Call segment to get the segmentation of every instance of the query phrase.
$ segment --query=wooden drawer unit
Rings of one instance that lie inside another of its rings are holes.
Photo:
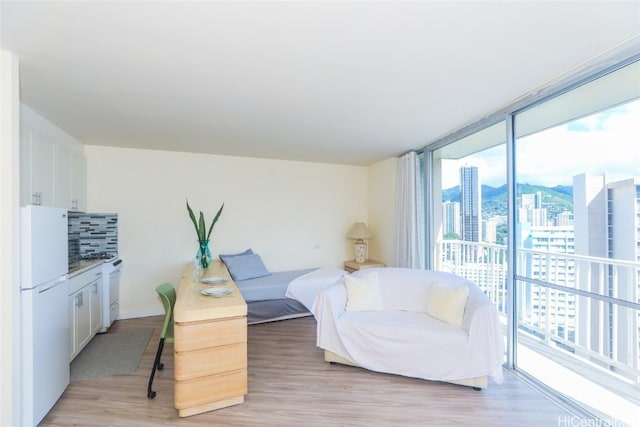
[[[174,348],[176,352],[180,352],[245,342],[247,341],[247,321],[246,317],[231,318],[233,319],[215,321],[199,322],[194,322],[182,324],[175,324],[174,332],[175,340]]]
[[[175,389],[175,407],[179,410],[185,410],[188,415],[193,415],[188,413],[190,408],[201,406],[214,405],[218,402],[230,400],[247,393],[247,374],[246,370],[242,370],[218,375],[197,378],[185,381],[176,382]]]
[[[175,352],[175,380],[184,380],[238,370],[246,369],[247,363],[247,347],[246,343],[237,344],[191,351],[185,352]]]
[[[220,298],[202,295],[201,291],[207,285],[192,282],[190,264],[186,269],[178,291],[174,312],[174,375],[175,385],[174,404],[180,416],[183,417],[242,403],[248,387],[247,370],[247,309],[246,304],[223,264],[215,260],[205,272],[205,277],[214,276],[225,276],[227,280],[224,285],[232,290],[231,294]]]

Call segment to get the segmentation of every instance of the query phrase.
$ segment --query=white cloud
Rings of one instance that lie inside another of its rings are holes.
[[[620,106],[522,138],[516,142],[516,174],[518,182],[550,186],[561,185],[571,185],[573,176],[581,173],[600,174],[606,173],[608,182],[633,177],[640,177],[640,99],[631,103]],[[506,184],[506,146],[502,145],[462,159],[443,161],[443,188],[449,188],[459,184],[459,168],[466,164],[478,167],[482,183],[494,186]]]
[[[568,124],[561,125],[519,140],[516,145],[517,168],[516,172],[518,181],[548,185],[571,185],[573,176],[581,173],[600,174],[606,173],[609,181],[613,181],[640,175],[640,102],[635,102],[620,108],[592,115]]]

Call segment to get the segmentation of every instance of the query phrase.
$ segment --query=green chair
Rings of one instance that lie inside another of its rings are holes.
[[[174,339],[174,332],[173,311],[176,299],[176,293],[172,283],[164,283],[156,287],[156,291],[159,295],[163,304],[165,312],[165,317],[163,326],[160,335],[160,339],[148,385],[148,398],[152,399],[156,396],[156,392],[152,390],[152,385],[156,370],[163,370],[164,365],[160,360],[164,345],[164,343],[173,343]]]

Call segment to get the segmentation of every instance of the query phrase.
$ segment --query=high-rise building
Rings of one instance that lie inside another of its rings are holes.
[[[443,235],[454,233],[460,237],[460,203],[456,202],[447,201],[442,204],[442,215],[443,231]]]
[[[640,262],[640,178],[632,178],[607,184],[607,256],[613,259]],[[610,349],[612,356],[622,363],[630,363],[626,355],[631,355],[635,360],[636,366],[640,366],[640,313],[634,314],[631,310],[617,309],[609,313]],[[618,271],[611,269],[608,273],[609,296],[613,296],[623,300],[637,302],[640,297],[640,271],[631,269],[622,269]],[[628,337],[632,339],[617,339],[618,337]]]
[[[559,226],[573,226],[574,222],[573,223],[574,217],[573,212],[568,211],[564,211],[558,214],[557,214],[555,218],[554,219],[554,225]]]
[[[518,221],[522,223],[528,223],[534,226],[548,226],[547,209],[542,207],[542,192],[536,192],[535,194],[529,193],[522,194],[520,198],[520,206],[518,210]]]
[[[493,217],[483,221],[483,241],[489,243],[496,243],[497,239],[497,228],[498,222],[497,218]]]
[[[479,242],[481,237],[481,187],[478,168],[474,166],[463,166],[460,170],[460,189],[461,193],[460,197],[461,229],[461,240],[475,242]]]
[[[521,207],[525,209],[538,209],[542,207],[542,197],[541,192],[536,192],[535,194],[531,193],[526,193],[521,195]]]
[[[562,256],[554,257],[553,253],[570,255],[574,253],[574,231],[572,226],[561,227],[553,226],[532,226],[526,222],[516,224],[516,236],[519,247],[531,250],[523,259],[527,277],[568,287],[574,287],[575,279],[575,261]],[[547,327],[554,333],[572,342],[575,338],[576,310],[576,299],[575,295],[556,289],[543,287],[528,283],[523,283],[519,302],[522,308],[520,314],[525,321],[541,328]]]
[[[576,254],[587,256],[637,262],[640,261],[640,178],[634,178],[608,183],[605,175],[593,175],[581,174],[573,178],[575,242]],[[632,310],[616,309],[609,304],[595,304],[578,299],[578,314],[581,319],[601,319],[605,325],[593,325],[580,334],[579,338],[590,350],[603,352],[614,357],[625,358],[624,363],[630,363],[629,358],[635,359],[635,363],[640,365],[640,314],[633,314]],[[593,262],[590,275],[580,275],[577,287],[590,292],[629,301],[636,301],[640,293],[640,273],[631,269],[612,267]],[[606,348],[599,348],[600,343],[607,343]],[[606,286],[602,282],[601,277],[606,277]]]

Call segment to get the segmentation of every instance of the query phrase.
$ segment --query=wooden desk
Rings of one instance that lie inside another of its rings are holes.
[[[179,416],[183,417],[242,403],[247,392],[247,306],[239,291],[221,261],[214,261],[204,273],[204,277],[223,276],[229,280],[217,286],[231,287],[233,293],[219,298],[203,295],[199,292],[211,285],[191,282],[191,265],[187,266],[179,286],[174,311],[174,326],[175,406],[178,410]]]

